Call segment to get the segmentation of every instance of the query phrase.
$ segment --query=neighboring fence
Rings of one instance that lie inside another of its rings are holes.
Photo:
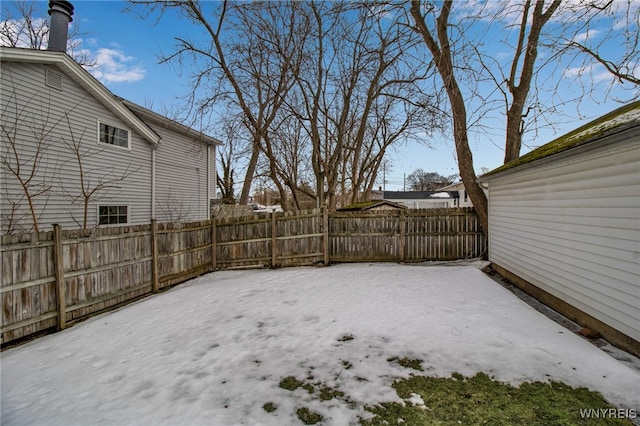
[[[98,229],[88,232],[62,230],[56,226],[53,232],[2,237],[1,258],[2,344],[55,327],[62,330],[69,321],[75,321],[213,270],[237,267],[310,265],[316,263],[367,261],[406,261],[447,260],[479,257],[485,253],[486,243],[473,208],[344,213],[334,213],[318,210],[257,215],[183,224],[156,224]]]
[[[246,266],[291,266],[314,263],[373,261],[392,261],[411,262],[433,260],[448,260],[481,257],[486,251],[486,239],[481,230],[476,213],[472,208],[430,209],[364,212],[326,213],[318,209],[309,211],[280,213],[260,218],[253,216],[220,220],[216,225],[216,264],[218,268]]]
[[[391,261],[412,262],[434,260],[451,260],[480,257],[486,253],[486,239],[480,228],[478,217],[472,208],[458,208],[456,209],[437,209],[403,210],[386,212],[340,213],[332,214],[329,226],[330,259],[337,262],[374,261]]]
[[[325,232],[328,228],[323,222],[323,217],[328,220],[327,214],[323,214],[318,208],[314,210],[268,214],[223,219],[216,222],[216,268],[221,269],[237,267],[268,266],[275,267],[305,265],[322,262],[328,263],[324,256],[329,251],[325,249]]]

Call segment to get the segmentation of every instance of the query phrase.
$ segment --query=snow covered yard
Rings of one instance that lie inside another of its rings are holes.
[[[389,360],[406,358],[423,360],[424,375],[447,377],[456,372],[469,377],[480,371],[508,383],[555,380],[601,392],[606,399],[618,407],[640,408],[640,373],[622,363],[538,313],[473,266],[432,266],[385,264],[354,264],[317,268],[302,268],[216,272],[196,279],[164,293],[89,320],[63,331],[1,353],[2,425],[170,424],[175,425],[272,425],[301,424],[295,413],[302,406],[322,414],[327,425],[357,424],[359,417],[369,417],[363,406],[386,401],[401,401],[390,385],[395,378],[408,377],[416,371]],[[321,384],[331,390],[343,392],[345,397],[323,400],[301,388],[286,390],[279,385],[286,378]]]

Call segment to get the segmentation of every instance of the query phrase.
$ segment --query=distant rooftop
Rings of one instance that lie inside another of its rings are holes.
[[[385,206],[390,207],[394,209],[407,209],[407,207],[401,204],[385,200],[372,200],[374,201],[369,201],[350,204],[341,208],[336,210],[340,212],[361,211],[365,211],[378,207]]]
[[[640,100],[626,105],[600,117],[516,159],[487,173],[480,178],[491,175],[548,157],[552,155],[597,141],[605,137],[636,126],[640,125]]]
[[[427,199],[432,198],[459,198],[459,195],[457,191],[383,191],[383,198],[386,200]]]

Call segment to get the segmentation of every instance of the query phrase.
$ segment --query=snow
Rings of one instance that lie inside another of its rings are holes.
[[[430,195],[431,198],[451,198],[451,194],[450,194],[447,192],[438,192]]]
[[[417,372],[387,360],[393,357],[421,358],[425,375],[447,377],[456,372],[470,376],[480,371],[515,385],[523,382],[555,380],[601,392],[606,399],[622,408],[640,408],[640,373],[537,312],[473,266],[431,266],[387,264],[345,264],[323,268],[309,267],[274,270],[223,271],[209,274],[113,312],[91,318],[68,329],[1,352],[2,425],[172,424],[259,425],[301,424],[294,412],[304,406],[323,415],[327,424],[356,424],[359,417],[369,416],[363,406],[386,401],[402,402],[390,386],[394,379]],[[278,387],[281,380],[289,376],[341,390],[355,404],[336,399],[323,401],[301,388],[291,391]],[[270,414],[262,408],[269,401],[278,408]],[[417,394],[407,402],[420,405]]]

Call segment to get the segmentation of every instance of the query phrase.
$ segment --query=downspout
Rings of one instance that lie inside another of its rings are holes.
[[[207,145],[207,176],[206,180],[207,184],[206,183],[207,192],[206,207],[207,217],[211,216],[210,215],[211,207],[210,208],[211,202],[211,174],[212,170],[211,165],[211,145]]]
[[[155,213],[156,205],[156,153],[157,145],[152,145],[151,166],[151,219],[156,219],[156,211]]]

